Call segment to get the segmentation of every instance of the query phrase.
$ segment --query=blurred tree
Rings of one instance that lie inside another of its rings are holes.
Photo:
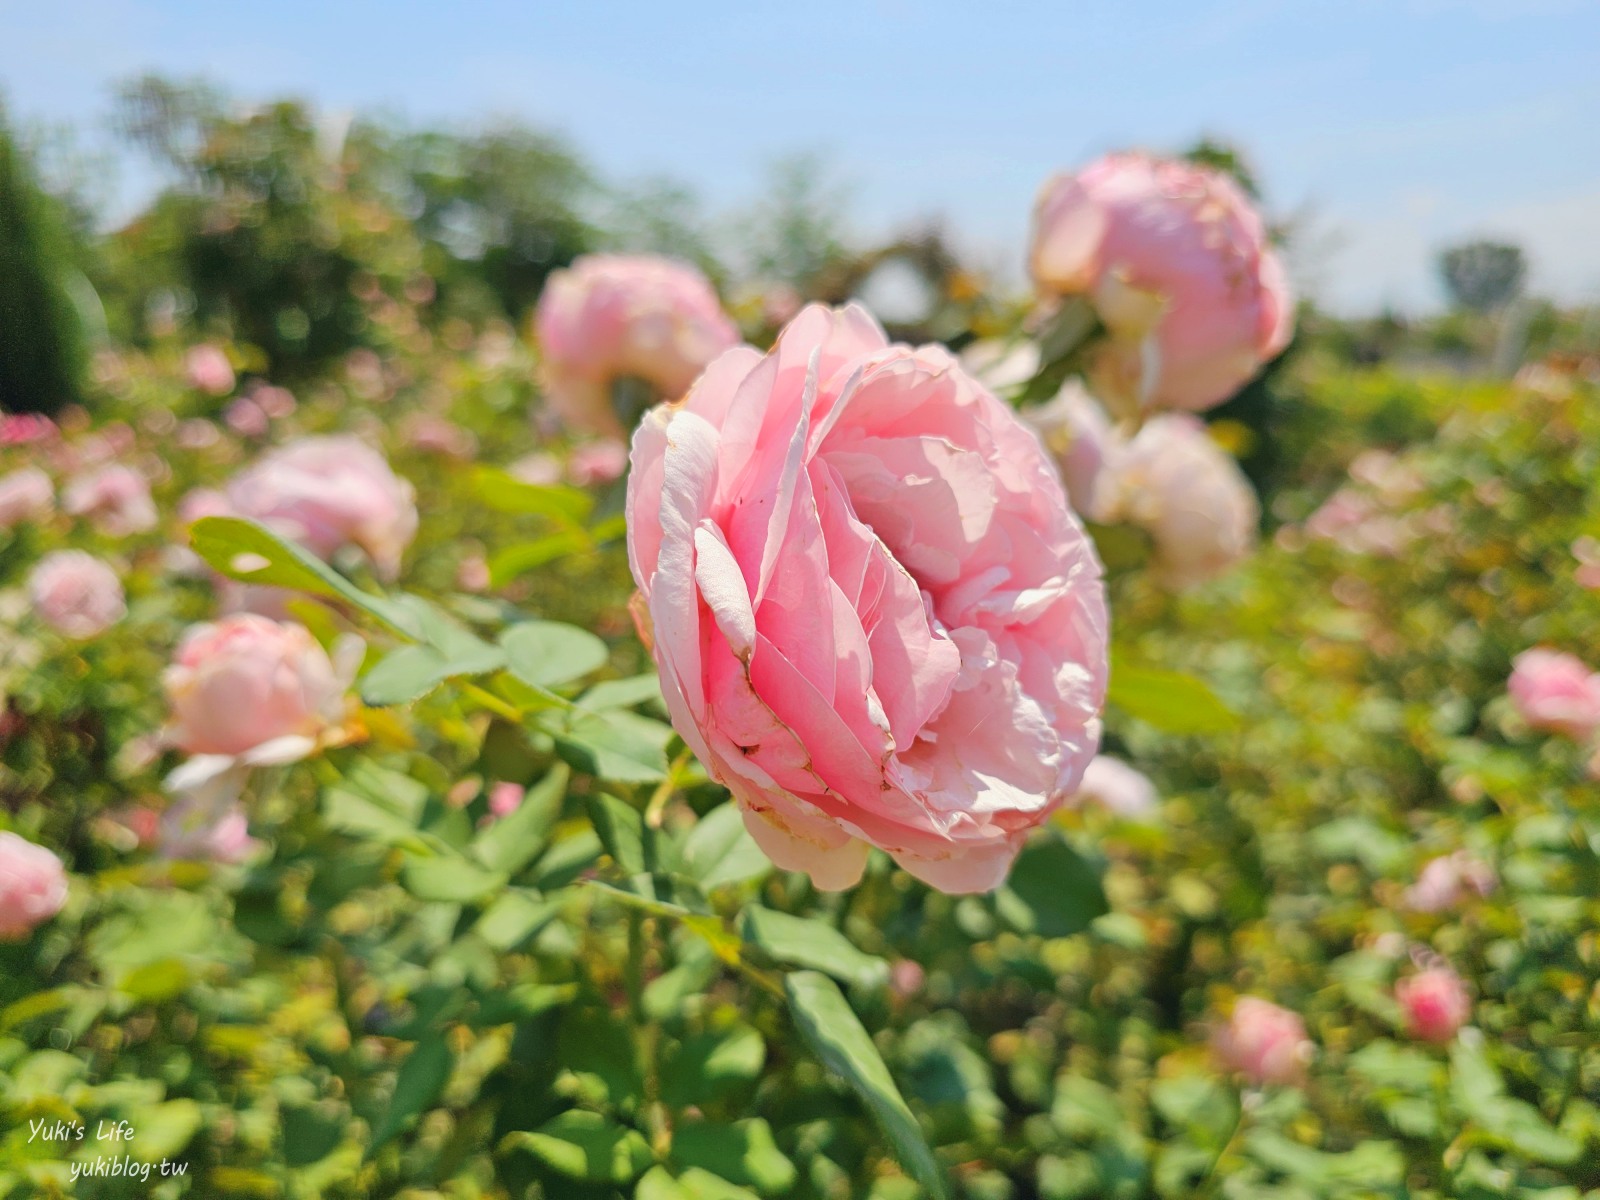
[[[692,262],[719,284],[727,274],[714,247],[714,238],[697,196],[689,187],[669,178],[657,178],[614,191],[606,202],[603,224],[605,245],[620,251],[659,254]]]
[[[843,233],[846,190],[828,179],[827,169],[820,158],[809,153],[783,158],[772,165],[767,194],[739,225],[745,269],[752,278],[791,285],[803,295],[810,296],[825,273],[850,255]]]
[[[373,284],[393,294],[422,269],[421,249],[403,217],[377,190],[351,185],[357,171],[341,131],[294,100],[225,111],[215,91],[146,77],[120,90],[119,123],[122,132],[178,176],[146,212],[118,235],[127,260],[139,264],[137,274],[123,274],[127,300],[137,311],[175,307],[191,314],[198,326],[220,328],[264,351],[275,374],[302,377],[361,342],[366,319],[361,292],[371,299]]]
[[[1520,291],[1526,272],[1525,256],[1519,246],[1487,240],[1476,240],[1442,250],[1438,258],[1438,270],[1453,303],[1458,307],[1479,312],[1486,312],[1504,305]]]
[[[549,273],[592,247],[596,234],[579,212],[597,191],[594,179],[574,154],[558,139],[515,123],[503,122],[481,132],[464,135],[438,131],[409,132],[385,140],[377,130],[369,131],[388,159],[382,167],[401,207],[429,248],[429,261],[447,301],[485,288],[504,315],[519,320],[532,307]]]
[[[0,410],[51,412],[78,398],[85,349],[82,323],[72,296],[75,281],[89,289],[75,265],[70,213],[40,188],[28,157],[11,130],[6,113],[0,107]]]

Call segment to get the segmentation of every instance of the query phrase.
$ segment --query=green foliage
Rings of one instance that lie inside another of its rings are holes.
[[[29,160],[0,106],[0,332],[0,412],[54,412],[79,398],[86,346],[82,321],[72,298],[72,282],[86,290],[90,286],[73,264],[66,219],[58,203],[40,189]]]

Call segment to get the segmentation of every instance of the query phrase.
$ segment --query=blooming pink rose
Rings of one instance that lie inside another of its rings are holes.
[[[622,442],[614,439],[602,439],[583,443],[573,448],[567,462],[567,475],[570,482],[581,487],[602,485],[618,478],[627,470],[629,448]]]
[[[345,695],[359,661],[360,643],[339,646],[337,665],[303,626],[250,614],[236,614],[188,630],[163,678],[171,708],[170,739],[175,746],[193,755],[241,758],[249,762],[285,762],[305,757],[330,738],[342,724],[346,708]]]
[[[126,612],[124,591],[116,572],[106,563],[83,551],[63,549],[44,556],[30,573],[28,585],[34,613],[43,622],[69,637],[83,639],[94,637],[122,619]]]
[[[36,520],[49,514],[54,505],[54,490],[50,477],[36,467],[24,467],[0,477],[0,528],[9,529],[25,521]]]
[[[1055,459],[1074,509],[1087,520],[1099,520],[1097,499],[1100,476],[1107,460],[1123,446],[1102,409],[1080,384],[1068,382],[1048,404],[1023,411],[1024,418],[1034,429]]]
[[[160,518],[151,496],[149,482],[137,470],[118,464],[111,464],[78,476],[69,481],[63,493],[62,507],[70,515],[87,517],[103,532],[111,536],[120,537],[154,528]]]
[[[869,844],[884,849],[912,874],[944,892],[981,892],[999,885],[1027,834],[1075,790],[1098,742],[1107,675],[1107,617],[1099,562],[1037,440],[1004,405],[969,378],[942,348],[893,346],[863,309],[811,306],[784,330],[770,354],[735,348],[710,366],[681,404],[657,406],[635,431],[627,502],[629,559],[641,593],[635,610],[655,656],[674,725],[711,773],[733,791],[753,837],[779,866],[808,872],[822,889],[849,887],[863,871]]]
[[[571,429],[621,437],[627,434],[611,404],[610,386],[623,376],[645,380],[663,399],[677,400],[711,360],[740,339],[707,279],[689,264],[652,256],[590,255],[551,275],[541,296],[534,322],[542,356],[542,381],[551,405]]]
[[[1114,756],[1099,754],[1089,763],[1075,798],[1077,802],[1094,801],[1118,816],[1131,820],[1144,820],[1159,811],[1159,796],[1151,779]]]
[[[1076,174],[1059,174],[1045,183],[1034,210],[1030,268],[1038,290],[1048,297],[1087,295],[1110,334],[1093,372],[1097,393],[1123,411],[1162,408],[1204,410],[1226,399],[1287,345],[1293,329],[1293,304],[1282,263],[1268,243],[1261,216],[1230,176],[1202,166],[1133,153],[1107,155]]]
[[[217,397],[228,395],[235,387],[235,375],[227,356],[220,348],[210,344],[201,344],[190,348],[185,355],[184,364],[185,376],[191,387]]]
[[[228,503],[236,514],[259,521],[325,559],[344,546],[353,544],[365,551],[380,574],[391,579],[398,573],[402,554],[417,531],[418,517],[412,485],[392,471],[381,455],[352,435],[305,437],[269,452],[227,484]]]
[[[1442,912],[1457,907],[1470,892],[1485,896],[1494,889],[1497,881],[1493,868],[1462,850],[1452,854],[1436,857],[1428,862],[1405,894],[1406,906],[1416,911],[1430,913]]]
[[[1144,529],[1154,540],[1158,573],[1171,585],[1184,588],[1217,576],[1248,556],[1255,546],[1260,514],[1255,494],[1236,462],[1207,435],[1204,424],[1187,414],[1162,415],[1149,420],[1129,442],[1111,452],[1096,484],[1094,518],[1106,522],[1127,521]]]
[[[1566,735],[1575,739],[1585,739],[1600,729],[1600,677],[1573,655],[1541,648],[1523,651],[1513,661],[1513,670],[1507,685],[1510,697],[1519,714],[1532,728]]]
[[[33,929],[58,913],[65,903],[68,891],[67,878],[61,862],[55,854],[10,832],[0,832],[0,941],[19,941],[29,936]]]
[[[1217,1030],[1213,1037],[1213,1047],[1225,1068],[1241,1075],[1254,1085],[1299,1083],[1315,1050],[1307,1036],[1304,1022],[1298,1014],[1257,997],[1245,996],[1236,1002],[1228,1022]]]
[[[1471,1001],[1464,982],[1453,970],[1446,966],[1433,966],[1398,981],[1395,987],[1395,996],[1404,1011],[1408,1033],[1419,1040],[1441,1043],[1450,1041],[1471,1016]]]

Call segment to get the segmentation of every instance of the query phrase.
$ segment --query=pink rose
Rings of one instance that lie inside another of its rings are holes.
[[[33,929],[58,913],[65,903],[68,892],[68,882],[62,863],[54,853],[11,832],[0,832],[0,941],[20,941],[29,936]]]
[[[1255,546],[1260,513],[1254,491],[1234,460],[1207,435],[1204,424],[1184,413],[1151,418],[1127,444],[1112,450],[1096,484],[1094,519],[1107,522],[1126,521],[1146,530],[1154,540],[1157,571],[1167,582],[1176,587],[1188,587],[1217,576],[1247,557]]]
[[[1097,493],[1101,474],[1109,457],[1123,446],[1122,439],[1116,434],[1102,409],[1080,384],[1069,381],[1048,404],[1024,411],[1023,417],[1032,426],[1055,459],[1074,510],[1087,519],[1098,520]]]
[[[189,754],[243,760],[250,763],[285,762],[306,757],[331,738],[343,723],[346,709],[345,695],[359,663],[360,645],[357,640],[336,646],[337,665],[303,626],[250,614],[236,614],[188,630],[163,678],[171,709],[170,741]]]
[[[98,635],[126,616],[125,593],[116,572],[106,563],[83,551],[61,550],[49,554],[35,566],[29,577],[29,589],[34,613],[44,623],[71,638],[86,639]]]
[[[711,773],[733,791],[753,837],[780,867],[808,872],[821,889],[848,888],[863,871],[869,844],[885,850],[909,872],[944,892],[978,892],[998,886],[1026,836],[1075,790],[1097,746],[1107,677],[1107,616],[1099,562],[1038,442],[1009,409],[969,378],[943,348],[892,346],[864,309],[811,306],[783,331],[771,353],[732,349],[709,367],[681,404],[657,406],[635,431],[627,504],[630,563],[638,586],[641,632],[652,644],[674,725]]]
[[[54,503],[54,490],[50,477],[36,467],[25,467],[0,477],[0,528],[9,529],[23,522],[36,520],[50,514]]]
[[[1405,894],[1406,906],[1418,912],[1438,913],[1457,907],[1470,892],[1484,897],[1494,889],[1497,881],[1493,868],[1462,850],[1452,854],[1436,857],[1428,862]]]
[[[525,788],[512,782],[497,782],[491,787],[488,798],[488,808],[494,818],[505,818],[520,808],[525,796]]]
[[[1150,779],[1120,759],[1100,753],[1091,761],[1085,771],[1075,801],[1094,801],[1118,816],[1130,820],[1145,820],[1159,811],[1159,795]]]
[[[413,449],[424,452],[435,453],[454,458],[469,458],[476,452],[477,440],[471,432],[443,416],[429,412],[418,412],[410,415],[403,424],[402,430],[406,443]]]
[[[610,388],[621,377],[641,378],[664,400],[679,399],[707,363],[740,340],[735,326],[723,312],[714,290],[700,271],[682,262],[651,256],[590,255],[551,275],[540,298],[534,322],[542,356],[542,384],[553,408],[571,429],[621,437],[627,434],[612,406]]]
[[[616,480],[627,470],[629,448],[622,442],[614,439],[602,439],[583,443],[573,448],[567,461],[567,477],[574,486],[584,487],[601,485]]]
[[[69,481],[63,493],[62,507],[69,515],[86,517],[108,536],[120,537],[154,528],[160,518],[151,496],[150,485],[143,475],[128,466],[111,464],[78,476]]]
[[[1464,983],[1454,971],[1446,966],[1433,966],[1398,981],[1395,987],[1395,996],[1404,1012],[1409,1035],[1420,1040],[1438,1043],[1448,1043],[1471,1017],[1471,1000]]]
[[[1534,729],[1563,734],[1582,741],[1600,728],[1600,678],[1575,656],[1542,648],[1523,651],[1513,661],[1513,670],[1507,685],[1510,698],[1522,718]]]
[[[262,844],[250,836],[246,814],[236,803],[228,806],[219,813],[210,812],[203,806],[188,800],[180,800],[163,813],[156,834],[156,852],[163,858],[191,861],[237,864],[253,856]]]
[[[1298,1014],[1257,997],[1245,996],[1237,1000],[1228,1022],[1217,1030],[1213,1038],[1213,1047],[1225,1068],[1243,1076],[1254,1085],[1299,1083],[1314,1052],[1302,1019]]]
[[[212,344],[202,344],[189,348],[184,359],[184,373],[191,387],[217,397],[228,395],[235,387],[235,375],[227,356],[222,350]]]
[[[19,413],[15,414],[0,414],[0,446],[30,444],[52,440],[58,436],[59,430],[50,418],[41,414]]]
[[[224,421],[232,431],[245,437],[259,437],[267,433],[270,427],[270,420],[265,412],[253,398],[241,397],[229,403],[223,414]]]
[[[255,519],[327,560],[346,544],[365,550],[379,574],[388,579],[397,576],[402,555],[417,531],[418,517],[412,485],[395,474],[381,455],[352,435],[305,437],[269,452],[227,484],[228,503],[237,515]]]
[[[1293,324],[1293,303],[1282,263],[1269,244],[1261,217],[1235,182],[1221,171],[1133,152],[1106,156],[1075,174],[1059,174],[1045,183],[1034,210],[1030,267],[1037,289],[1047,297],[1087,295],[1110,335],[1092,371],[1097,393],[1124,412],[1163,408],[1204,410],[1228,398],[1289,343]]]

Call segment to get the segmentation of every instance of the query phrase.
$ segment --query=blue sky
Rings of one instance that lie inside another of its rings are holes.
[[[211,76],[248,100],[293,92],[334,110],[385,108],[419,122],[514,114],[564,133],[611,179],[669,175],[690,183],[714,212],[751,200],[773,158],[796,149],[824,153],[851,189],[853,221],[864,236],[941,213],[979,262],[1017,277],[1032,195],[1047,174],[1119,146],[1180,147],[1206,131],[1240,142],[1252,156],[1275,214],[1302,213],[1307,229],[1295,271],[1322,301],[1339,310],[1434,307],[1440,300],[1430,261],[1439,244],[1476,233],[1509,236],[1529,249],[1537,288],[1571,302],[1600,300],[1600,3],[1556,0],[1347,0],[1343,3],[1050,3],[883,0],[715,3],[295,0],[252,6],[180,0],[0,0],[0,85],[21,117],[87,123],[104,118],[110,82],[144,70]]]

